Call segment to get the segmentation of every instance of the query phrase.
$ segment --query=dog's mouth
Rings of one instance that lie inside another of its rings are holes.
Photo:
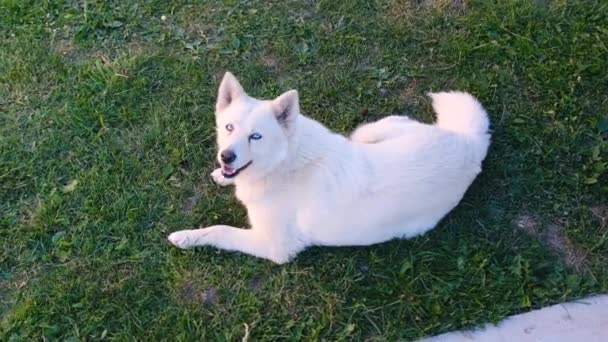
[[[248,166],[252,164],[252,161],[250,161],[243,166],[237,169],[235,168],[230,167],[226,165],[222,165],[222,175],[226,178],[233,178],[237,176],[241,171],[245,170]]]

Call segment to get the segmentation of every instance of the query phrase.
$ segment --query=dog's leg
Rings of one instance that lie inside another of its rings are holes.
[[[417,122],[405,116],[389,116],[378,121],[360,126],[352,133],[350,139],[353,141],[363,143],[376,143],[403,135],[406,127]]]
[[[224,177],[222,173],[222,169],[220,168],[216,168],[211,174],[212,179],[213,177],[214,182],[221,186],[226,186],[234,184],[234,180],[233,179]]]
[[[281,264],[289,261],[290,255],[287,251],[281,248],[276,248],[269,243],[269,239],[264,239],[262,235],[257,231],[250,229],[243,229],[222,225],[219,225],[201,229],[177,231],[169,235],[168,240],[174,245],[183,249],[207,245],[231,251],[237,251],[258,257],[268,259],[276,263]]]

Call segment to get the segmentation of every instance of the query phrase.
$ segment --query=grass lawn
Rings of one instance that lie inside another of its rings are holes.
[[[294,340],[407,340],[500,319],[508,315],[608,290],[608,1],[523,0],[235,1],[150,1],[0,0],[0,341],[63,340],[239,340],[248,333],[251,340],[289,339]],[[312,248],[284,267],[244,255],[205,248],[186,252],[170,246],[165,237],[174,230],[221,223],[246,226],[246,213],[228,189],[213,184],[209,175],[215,164],[213,112],[218,82],[226,69],[234,72],[251,95],[270,98],[293,87],[300,91],[302,112],[345,134],[361,123],[398,112],[429,122],[433,119],[427,92],[450,89],[466,90],[476,95],[490,112],[494,139],[482,173],[458,207],[432,232],[419,238],[362,248]]]

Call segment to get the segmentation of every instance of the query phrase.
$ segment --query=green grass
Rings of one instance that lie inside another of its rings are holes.
[[[418,1],[410,0],[354,1],[97,1],[40,1],[0,0],[0,340],[236,340],[244,337],[247,324],[251,340],[291,339],[296,340],[382,340],[411,339],[496,320],[511,314],[608,290],[608,28],[607,1]],[[168,245],[166,235],[178,229],[222,223],[244,226],[247,218],[230,190],[215,186],[208,175],[214,166],[213,108],[219,78],[225,70],[233,71],[252,95],[267,98],[294,87],[300,91],[302,111],[338,131],[347,132],[360,123],[395,113],[407,113],[427,122],[433,119],[426,91],[450,89],[467,90],[478,96],[490,113],[494,132],[493,143],[483,171],[460,205],[433,232],[415,239],[362,248],[312,248],[291,263],[280,267],[248,256],[209,249],[182,251]]]

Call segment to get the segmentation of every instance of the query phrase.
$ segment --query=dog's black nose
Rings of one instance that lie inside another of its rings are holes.
[[[221,160],[226,164],[229,164],[233,162],[237,157],[235,153],[231,150],[225,150],[220,153]]]

